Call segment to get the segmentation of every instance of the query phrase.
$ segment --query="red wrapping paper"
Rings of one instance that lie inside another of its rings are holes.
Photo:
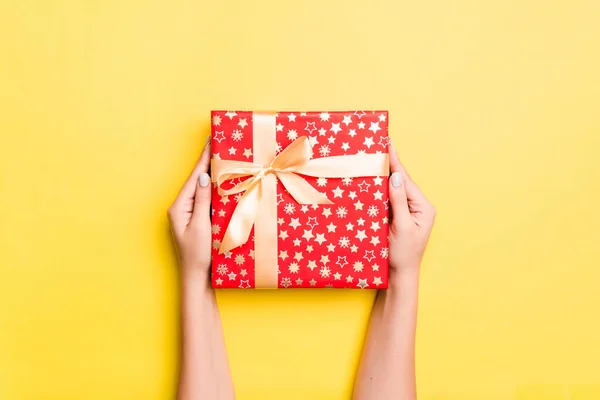
[[[303,176],[306,181],[329,198],[334,205],[300,205],[294,200],[281,183],[277,182],[277,210],[278,236],[273,238],[273,245],[278,247],[278,288],[388,288],[388,189],[387,176],[351,178],[319,178]],[[276,119],[276,136],[278,153],[300,136],[307,136],[313,146],[313,158],[366,153],[387,153],[389,144],[388,129],[388,113],[384,111],[352,112],[278,112]],[[212,284],[214,288],[254,288],[254,231],[246,243],[223,254],[217,253],[232,214],[241,195],[220,196],[215,185],[212,196]],[[212,111],[212,146],[213,158],[240,161],[253,161],[253,148],[252,111]],[[239,178],[225,183],[221,187],[229,188],[240,182]]]

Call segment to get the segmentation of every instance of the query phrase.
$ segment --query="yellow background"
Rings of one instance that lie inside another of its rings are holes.
[[[600,324],[598,320],[600,269],[600,4],[594,0],[451,1],[311,0],[296,1],[112,0],[1,0],[0,15],[0,400],[173,399],[178,357],[178,283],[165,212],[194,163],[208,134],[210,109],[390,109],[392,136],[408,169],[439,210],[438,221],[423,268],[418,337],[418,383],[421,400],[600,399]],[[374,292],[353,291],[280,291],[231,291],[218,294],[236,390],[240,399],[349,399]]]

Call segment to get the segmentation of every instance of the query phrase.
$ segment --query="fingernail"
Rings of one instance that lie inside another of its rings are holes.
[[[402,177],[400,172],[394,172],[391,176],[391,178],[392,186],[397,187],[401,186],[402,184]]]
[[[205,187],[208,186],[210,182],[210,178],[208,174],[206,173],[201,173],[199,179],[199,183],[201,187]]]
[[[208,135],[206,142],[206,144],[210,144],[211,142],[211,135]]]

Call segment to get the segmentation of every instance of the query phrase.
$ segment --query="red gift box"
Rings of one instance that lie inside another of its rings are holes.
[[[240,111],[212,111],[212,162],[211,171],[213,182],[212,209],[212,284],[214,288],[387,288],[388,276],[388,115],[387,111],[351,112],[293,112],[263,113]]]

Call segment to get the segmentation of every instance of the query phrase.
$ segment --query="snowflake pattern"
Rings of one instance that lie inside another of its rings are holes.
[[[321,145],[319,149],[319,152],[322,157],[324,157],[329,156],[330,152],[330,149],[328,145]]]
[[[370,206],[369,205],[368,211],[368,213],[367,211],[369,217],[375,217],[378,213],[378,207],[374,205]]]
[[[241,130],[237,129],[233,131],[232,135],[232,139],[235,141],[240,141],[242,138],[243,132]]]
[[[340,178],[303,176],[306,182],[325,195],[333,205],[300,204],[286,191],[281,182],[277,182],[277,235],[272,239],[277,250],[278,270],[277,284],[281,288],[387,288],[388,229],[387,208],[387,176],[377,177]],[[298,138],[304,136],[308,138],[313,149],[313,158],[386,152],[389,144],[387,129],[387,113],[382,111],[354,112],[279,112],[276,117],[276,152],[280,152]],[[255,288],[255,243],[253,230],[245,244],[219,255],[219,249],[232,214],[243,193],[220,197],[215,184],[213,188],[212,232],[213,286],[221,288]],[[251,112],[231,111],[214,111],[211,117],[213,157],[236,161],[253,162],[255,151],[253,141],[253,116]],[[230,189],[241,179],[222,183],[221,188]]]
[[[295,205],[292,203],[290,202],[286,204],[284,209],[286,214],[293,214],[295,210]]]

